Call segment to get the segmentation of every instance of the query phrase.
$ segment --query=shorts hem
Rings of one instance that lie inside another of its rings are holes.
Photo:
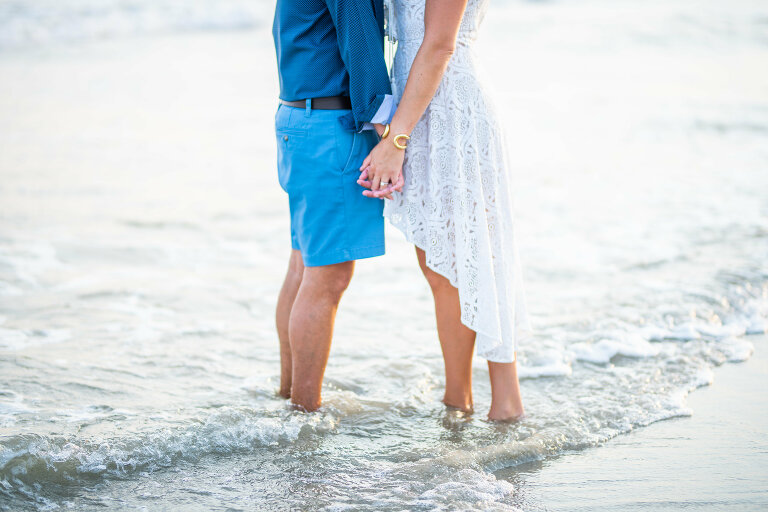
[[[346,248],[313,255],[303,255],[304,265],[308,267],[330,265],[343,262],[380,256],[385,254],[385,245],[381,244],[379,245],[355,248],[350,249]]]

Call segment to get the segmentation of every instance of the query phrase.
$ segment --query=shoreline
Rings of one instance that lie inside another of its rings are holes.
[[[515,504],[527,511],[550,510],[586,511],[643,510],[764,510],[768,507],[768,394],[764,391],[768,386],[768,335],[754,335],[746,338],[755,345],[753,355],[745,362],[727,363],[713,369],[714,379],[712,384],[695,390],[686,397],[686,404],[693,412],[692,416],[661,421],[617,437],[599,446],[579,452],[566,452],[552,459],[534,462],[495,472],[497,478],[512,482],[516,490]]]

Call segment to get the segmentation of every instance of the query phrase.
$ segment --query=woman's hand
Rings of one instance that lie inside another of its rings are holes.
[[[363,193],[372,197],[383,197],[401,189],[403,185],[402,172],[405,151],[394,146],[390,137],[380,141],[366,158],[360,168],[361,172],[366,171],[366,175],[362,175],[358,183],[371,189],[371,193]]]
[[[424,17],[425,29],[424,37],[410,70],[404,91],[390,124],[390,138],[384,137],[364,161],[360,169],[363,173],[358,183],[371,189],[362,193],[370,197],[391,197],[391,192],[401,189],[403,185],[402,170],[405,151],[394,146],[392,138],[396,134],[411,134],[438,88],[448,64],[454,53],[461,21],[466,10],[467,0],[427,0]],[[395,184],[382,190],[381,182]],[[382,135],[381,126],[377,126],[377,132]]]
[[[404,184],[403,174],[401,173],[395,183],[392,183],[387,187],[374,192],[370,190],[364,190],[363,195],[367,197],[380,198],[391,200],[393,199],[392,194],[393,192],[401,190]],[[370,189],[371,183],[368,179],[368,166],[362,172],[360,177],[357,182],[360,185],[366,188]]]

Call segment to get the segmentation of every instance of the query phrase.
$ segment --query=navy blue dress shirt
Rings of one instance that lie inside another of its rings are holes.
[[[391,94],[390,83],[384,58],[383,11],[383,0],[277,0],[273,29],[280,85],[280,98],[287,101],[296,101],[311,98],[335,96],[350,96],[352,113],[340,119],[347,129],[359,131],[375,117],[386,95]]]

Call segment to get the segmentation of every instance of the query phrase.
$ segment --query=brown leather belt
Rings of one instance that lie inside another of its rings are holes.
[[[335,96],[331,97],[311,98],[311,108],[321,110],[347,110],[351,109],[351,102],[349,97],[345,96]],[[279,100],[281,104],[288,106],[300,108],[306,108],[306,100],[294,101]]]

